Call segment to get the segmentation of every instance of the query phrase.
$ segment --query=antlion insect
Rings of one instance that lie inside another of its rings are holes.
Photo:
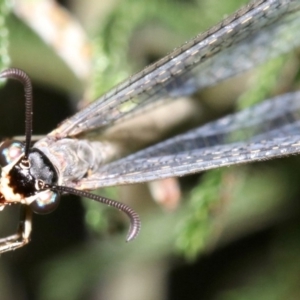
[[[91,130],[98,131],[142,111],[156,101],[191,94],[197,90],[215,84],[220,81],[245,71],[300,44],[300,0],[257,0],[242,8],[209,30],[183,45],[164,58],[128,79],[87,107],[65,121],[57,128],[30,148],[32,128],[32,91],[30,79],[23,71],[16,69],[9,69],[0,73],[0,78],[13,78],[22,82],[25,88],[26,118],[25,144],[15,141],[5,141],[0,146],[0,161],[2,168],[0,190],[2,208],[13,203],[20,203],[26,209],[22,215],[17,233],[0,240],[0,253],[21,247],[29,242],[31,227],[31,210],[38,213],[46,213],[55,209],[59,201],[59,194],[69,193],[85,197],[118,208],[129,216],[131,224],[126,241],[134,240],[140,229],[140,221],[138,215],[126,205],[85,191],[107,186],[143,182],[163,178],[185,175],[223,166],[267,159],[300,152],[300,93],[296,92],[280,96],[235,114],[228,116],[110,163],[106,156],[105,143],[75,138]]]

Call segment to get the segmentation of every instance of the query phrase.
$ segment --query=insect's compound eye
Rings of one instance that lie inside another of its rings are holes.
[[[2,142],[0,146],[0,165],[3,167],[9,164],[19,157],[24,151],[24,147],[22,143],[17,141],[9,140]]]
[[[32,211],[38,214],[47,214],[52,212],[58,207],[60,200],[60,196],[57,192],[49,191],[51,190],[46,190],[41,192],[40,191],[38,198],[30,204],[30,207]]]

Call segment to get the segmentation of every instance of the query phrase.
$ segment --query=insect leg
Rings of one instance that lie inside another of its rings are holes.
[[[22,206],[21,209],[19,223],[18,228],[16,233],[10,236],[0,239],[0,253],[2,253],[16,249],[22,247],[27,244],[30,240],[30,236],[32,227],[32,213],[29,207],[25,206]]]

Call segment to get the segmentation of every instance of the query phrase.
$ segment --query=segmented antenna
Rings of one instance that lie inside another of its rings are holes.
[[[45,185],[44,188],[46,189],[50,189],[57,192],[64,193],[64,192],[82,197],[88,198],[104,204],[118,209],[119,210],[123,212],[129,217],[130,221],[130,227],[127,236],[126,240],[127,242],[131,241],[137,237],[141,228],[141,222],[139,217],[137,213],[130,207],[123,203],[104,197],[87,192],[79,190],[64,186],[49,185]]]
[[[123,212],[129,217],[130,221],[130,227],[127,236],[126,240],[127,242],[131,241],[136,238],[140,230],[141,226],[141,222],[139,217],[137,213],[131,208],[125,204],[120,202],[87,192],[79,190],[64,186],[50,185],[45,185],[43,189],[49,189],[61,193],[67,193],[75,195],[82,197],[85,197],[104,204],[118,209]],[[26,136],[25,144],[24,157],[28,159],[28,156],[31,144],[32,128],[32,106],[33,102],[32,91],[32,86],[31,81],[28,75],[23,71],[19,69],[15,68],[10,68],[0,73],[0,78],[8,78],[15,79],[19,81],[23,84],[25,92],[25,138]]]
[[[8,78],[15,79],[19,81],[23,84],[25,93],[25,144],[24,157],[28,159],[28,156],[31,144],[32,128],[32,114],[33,116],[32,107],[33,103],[32,92],[32,86],[31,81],[28,75],[23,71],[19,69],[15,68],[10,68],[5,70],[0,73],[0,78]]]

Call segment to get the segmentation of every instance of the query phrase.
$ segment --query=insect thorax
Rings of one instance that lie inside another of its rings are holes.
[[[38,149],[44,153],[58,171],[58,184],[72,187],[75,184],[83,178],[87,177],[98,169],[102,165],[113,158],[115,155],[114,147],[105,143],[97,141],[93,141],[72,139],[65,138],[57,141],[47,137],[35,143],[34,147]]]

